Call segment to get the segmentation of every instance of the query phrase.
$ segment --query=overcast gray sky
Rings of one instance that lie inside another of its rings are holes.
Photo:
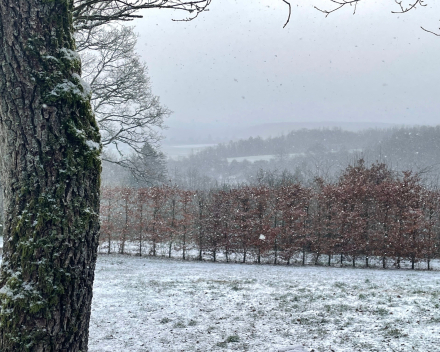
[[[214,125],[244,126],[269,122],[333,121],[380,122],[403,124],[438,124],[439,118],[440,38],[422,31],[420,25],[435,31],[440,25],[440,3],[432,0],[428,5],[405,14],[392,14],[391,10],[399,10],[393,0],[372,1],[364,0],[358,6],[356,16],[352,12],[353,8],[348,7],[326,17],[312,7],[332,8],[331,2],[326,0],[292,1],[292,17],[290,23],[283,29],[288,13],[287,5],[281,0],[213,0],[210,10],[191,22],[172,22],[172,18],[184,18],[187,14],[178,12],[150,10],[144,12],[144,18],[135,22],[137,31],[140,35],[138,46],[139,52],[148,65],[154,93],[174,112],[167,122],[171,129],[183,125],[187,126]]]

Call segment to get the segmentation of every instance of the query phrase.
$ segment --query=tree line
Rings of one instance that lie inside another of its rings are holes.
[[[408,261],[414,270],[416,263],[423,261],[428,269],[432,269],[432,260],[439,256],[440,232],[440,192],[423,185],[418,175],[408,171],[400,173],[392,172],[383,162],[367,166],[362,159],[347,168],[337,182],[327,182],[319,177],[309,185],[291,182],[280,183],[271,187],[265,184],[232,188],[228,187],[206,190],[185,190],[175,186],[165,185],[149,188],[103,188],[101,203],[101,246],[109,252],[116,246],[121,254],[127,252],[127,244],[135,245],[137,254],[159,255],[158,249],[166,247],[166,253],[170,258],[177,250],[185,261],[191,255],[201,260],[207,256],[216,262],[220,257],[227,262],[238,257],[242,262],[305,263],[311,255],[315,264],[325,262],[329,265],[336,260],[342,265],[347,259],[353,267],[361,259],[368,268],[373,260],[385,268],[392,266],[400,268],[403,261]]]
[[[438,182],[440,152],[440,126],[416,126],[418,127],[393,128],[382,130],[370,130],[351,132],[338,129],[308,130],[293,131],[285,135],[266,139],[258,138],[251,138],[211,147],[179,160],[167,160],[168,173],[167,177],[183,188],[210,188],[216,184],[226,182],[231,184],[244,183],[255,184],[256,176],[262,170],[269,173],[284,172],[289,173],[302,182],[308,182],[318,176],[336,180],[347,164],[362,158],[369,164],[375,161],[385,162],[391,168],[396,171],[411,169],[417,172],[424,172],[423,177],[431,182]]]

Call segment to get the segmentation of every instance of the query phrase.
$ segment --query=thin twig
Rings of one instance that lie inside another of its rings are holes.
[[[340,5],[332,10],[323,10],[315,6],[313,7],[316,9],[321,12],[325,14],[325,18],[326,17],[330,14],[340,9],[346,5],[350,5],[350,6],[354,4],[355,6],[354,10],[354,14],[355,14],[357,7],[357,3],[362,0],[344,0],[340,1],[334,0],[332,0],[330,1],[338,5]]]
[[[421,26],[421,29],[436,36],[440,37],[440,33],[438,33],[428,30]],[[440,31],[440,28],[439,29]]]
[[[289,23],[291,15],[291,5],[288,1],[284,0],[282,1],[285,2],[289,7],[289,11],[288,18],[286,22],[283,27],[284,29],[288,23]]]
[[[324,10],[314,6],[315,9],[325,14],[325,18],[330,14],[339,10],[343,7],[347,5],[354,5],[354,10],[353,14],[355,14],[357,9],[357,5],[360,0],[329,0],[333,3],[338,5],[334,9],[330,10]],[[403,14],[415,9],[419,6],[426,7],[427,5],[425,0],[412,0],[406,8],[403,4],[403,0],[395,0],[395,3],[400,7],[400,11],[390,11],[394,14]],[[428,30],[422,26],[421,29],[427,32],[436,36],[440,37],[440,32],[436,32]]]
[[[425,4],[423,0],[417,0],[406,8],[403,7],[402,2],[404,1],[401,1],[395,0],[396,4],[398,4],[401,9],[400,11],[392,11],[392,13],[405,13],[410,11],[415,8],[416,8],[416,5],[425,6],[427,6],[427,4]]]

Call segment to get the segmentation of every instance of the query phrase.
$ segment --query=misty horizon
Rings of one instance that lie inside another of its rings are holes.
[[[199,135],[205,135],[204,144],[210,134],[212,140],[224,142],[231,138],[243,138],[257,135],[241,131],[268,124],[280,123],[303,124],[312,128],[361,124],[395,126],[434,125],[438,123],[439,89],[435,79],[440,73],[437,59],[440,49],[439,38],[422,30],[420,26],[435,30],[438,26],[439,4],[431,4],[405,14],[391,14],[398,9],[394,2],[360,3],[354,16],[351,8],[344,8],[327,17],[313,7],[332,8],[328,1],[318,0],[305,4],[299,1],[292,1],[292,16],[289,24],[283,29],[288,14],[286,4],[282,1],[239,2],[232,0],[220,0],[212,3],[209,11],[190,22],[173,22],[186,16],[180,12],[144,11],[145,18],[133,22],[139,35],[138,52],[148,65],[153,91],[173,113],[165,122],[170,129],[163,131],[164,143],[194,143]]]

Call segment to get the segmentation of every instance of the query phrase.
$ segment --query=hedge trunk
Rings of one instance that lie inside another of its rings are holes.
[[[90,105],[90,91],[80,77],[81,63],[75,51],[72,22],[72,0],[0,0],[0,134],[1,172],[4,195],[4,250],[0,282],[0,352],[15,351],[87,351],[88,331],[99,227],[98,215],[99,203],[100,152],[101,148],[99,132]]]

